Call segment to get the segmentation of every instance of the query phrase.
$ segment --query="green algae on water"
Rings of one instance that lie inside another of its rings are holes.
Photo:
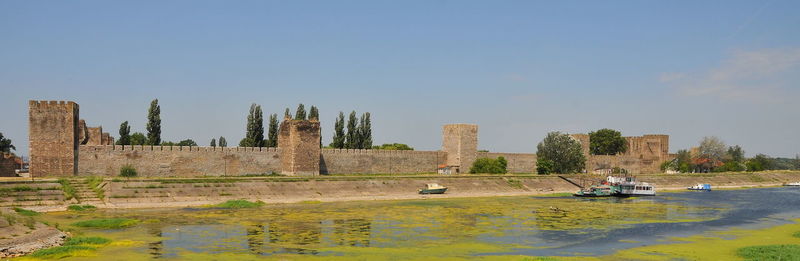
[[[89,228],[94,228],[113,229],[124,228],[134,226],[138,223],[138,220],[123,218],[110,218],[108,219],[95,219],[77,222],[72,224],[73,226]]]

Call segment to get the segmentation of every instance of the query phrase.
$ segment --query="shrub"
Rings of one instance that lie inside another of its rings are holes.
[[[498,174],[502,174],[507,172],[506,167],[508,162],[502,157],[496,159],[484,158],[480,158],[475,161],[470,169],[470,173],[481,173]]]
[[[136,169],[131,165],[129,164],[127,164],[121,167],[119,176],[124,177],[130,178],[131,177],[136,177],[137,175]]]
[[[71,211],[83,211],[92,210],[96,209],[96,207],[92,205],[69,205],[67,209]]]
[[[259,201],[255,202],[251,202],[246,200],[231,200],[215,205],[211,207],[222,208],[234,209],[247,208],[253,208],[260,207],[264,205],[264,202]]]
[[[75,188],[70,185],[69,180],[63,178],[58,180],[58,183],[60,183],[62,187],[62,189],[65,195],[65,199],[68,200],[75,198],[77,198],[76,193],[77,195],[77,192]]]
[[[553,173],[554,163],[551,161],[546,159],[538,158],[537,161],[537,173],[540,174],[544,175]]]
[[[96,228],[113,229],[124,228],[134,226],[139,222],[133,219],[119,218],[111,218],[109,219],[96,219],[77,222],[72,224],[73,226],[91,228]]]
[[[35,211],[23,209],[18,207],[14,207],[16,208],[12,209],[20,215],[27,216],[36,216],[40,214],[40,213]]]

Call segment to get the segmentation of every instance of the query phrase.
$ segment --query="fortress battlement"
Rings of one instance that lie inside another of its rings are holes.
[[[79,150],[83,152],[122,151],[174,151],[197,152],[242,152],[265,153],[275,153],[279,152],[278,148],[258,147],[221,147],[199,146],[168,146],[156,145],[158,146],[150,145],[81,145]]]

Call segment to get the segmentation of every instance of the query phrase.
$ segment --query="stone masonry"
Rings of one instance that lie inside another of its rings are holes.
[[[320,144],[320,123],[316,120],[294,120],[286,118],[280,125],[278,141],[279,150],[281,151],[281,173],[287,175],[319,175],[320,171],[320,155],[321,151]]]
[[[79,105],[73,102],[57,101],[29,101],[29,131],[30,153],[30,174],[35,177],[46,176],[71,176],[76,174],[78,162],[79,116]]]
[[[443,143],[442,150],[447,153],[446,165],[456,168],[456,173],[467,173],[475,160],[477,159],[478,130],[478,126],[474,124],[451,124],[443,126]]]
[[[442,126],[442,149],[438,151],[341,150],[320,148],[320,122],[316,120],[300,120],[284,119],[280,127],[277,148],[241,148],[134,146],[113,145],[114,139],[100,127],[87,127],[86,121],[79,119],[78,103],[63,101],[29,101],[30,174],[36,177],[85,175],[116,176],[123,165],[133,165],[140,176],[163,177],[185,177],[259,174],[279,172],[286,175],[355,174],[374,174],[435,173],[443,166],[451,167],[454,173],[467,173],[477,158],[496,158],[502,156],[508,160],[508,173],[535,173],[537,156],[531,153],[478,152],[478,126],[474,124],[451,124]],[[630,150],[621,155],[589,155],[589,136],[585,134],[570,135],[581,142],[587,160],[585,169],[589,172],[604,173],[615,167],[620,167],[631,173],[657,173],[661,163],[675,156],[668,153],[669,139],[668,135],[646,135],[639,137],[625,137]]]

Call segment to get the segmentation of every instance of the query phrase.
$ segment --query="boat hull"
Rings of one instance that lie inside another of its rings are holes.
[[[447,188],[440,188],[438,189],[423,189],[419,191],[419,194],[443,194],[446,192]]]

